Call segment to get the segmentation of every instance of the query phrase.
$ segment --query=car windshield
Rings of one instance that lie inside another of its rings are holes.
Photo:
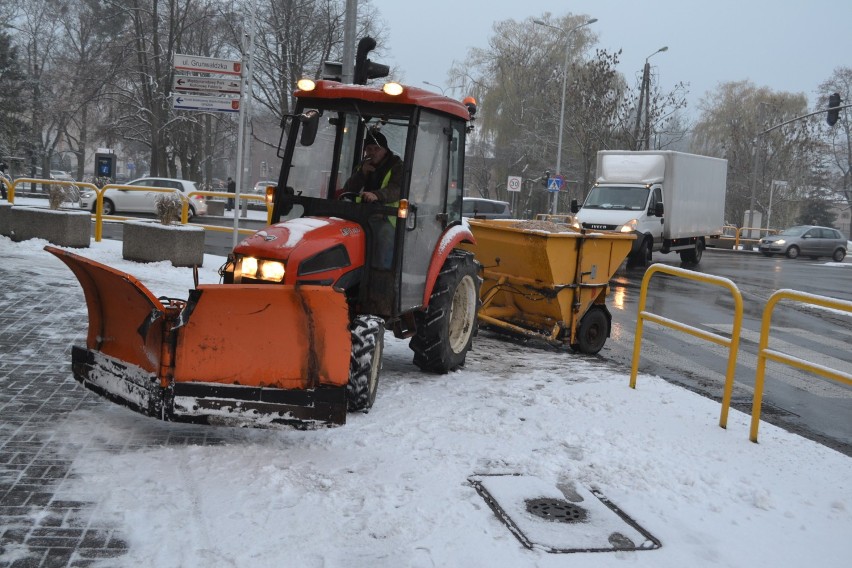
[[[781,235],[795,237],[803,235],[810,227],[804,226],[795,226],[784,230],[779,234]]]
[[[584,208],[595,209],[613,209],[644,210],[648,200],[649,188],[637,186],[594,186],[590,192],[583,206]]]

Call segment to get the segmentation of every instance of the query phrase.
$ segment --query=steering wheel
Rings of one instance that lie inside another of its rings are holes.
[[[342,201],[347,200],[354,203],[356,198],[360,196],[360,192],[344,192],[337,197],[337,199]]]

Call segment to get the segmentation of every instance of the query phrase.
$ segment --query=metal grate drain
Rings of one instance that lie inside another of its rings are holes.
[[[525,501],[527,511],[532,514],[547,520],[566,523],[581,523],[587,521],[587,510],[565,500],[552,498],[537,498],[535,499],[529,499]]]

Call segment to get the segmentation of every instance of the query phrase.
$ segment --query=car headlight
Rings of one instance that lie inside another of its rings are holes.
[[[82,198],[91,198],[95,197],[95,192],[91,191],[83,191],[79,193]]]
[[[618,227],[615,231],[625,233],[636,232],[638,224],[638,219],[631,219],[631,220]]]
[[[775,241],[775,244],[782,245],[786,243],[786,240],[782,239],[778,239],[780,240]]]
[[[243,257],[240,261],[240,271],[243,276],[255,279],[276,282],[282,282],[286,272],[284,263],[279,261],[267,260],[260,260],[253,257]]]

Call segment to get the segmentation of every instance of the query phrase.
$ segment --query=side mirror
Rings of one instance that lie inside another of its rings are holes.
[[[664,204],[661,202],[657,202],[654,206],[653,211],[653,215],[657,217],[663,217],[664,215]]]
[[[577,199],[572,199],[570,203],[570,209],[573,214],[575,214],[579,212],[580,208]]]
[[[310,110],[299,117],[299,121],[302,123],[300,139],[300,144],[303,146],[311,146],[315,141],[318,129],[320,115],[318,111],[314,110]]]

